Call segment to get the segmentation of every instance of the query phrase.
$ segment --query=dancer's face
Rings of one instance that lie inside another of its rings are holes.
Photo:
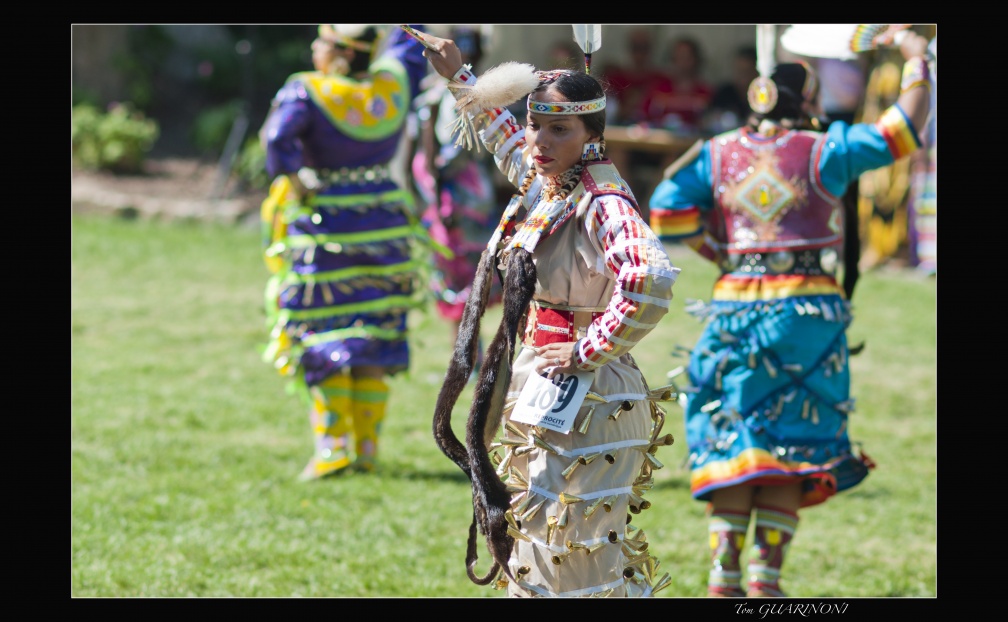
[[[599,136],[590,134],[580,115],[543,115],[529,112],[527,121],[525,138],[530,147],[535,167],[538,173],[545,176],[557,176],[581,161],[583,146],[586,142],[599,140]],[[550,85],[545,91],[533,93],[534,101],[551,102],[564,102],[569,101]]]
[[[320,38],[316,38],[311,45],[313,67],[318,71],[326,72],[336,56],[335,46],[330,42]]]

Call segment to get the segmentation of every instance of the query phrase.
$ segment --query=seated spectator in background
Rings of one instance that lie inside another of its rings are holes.
[[[650,125],[660,127],[684,134],[699,133],[702,117],[709,105],[713,95],[713,88],[702,75],[703,59],[699,41],[689,36],[681,36],[673,41],[668,50],[668,65],[666,70],[671,80],[655,83],[644,97],[642,104],[646,119]]]
[[[747,97],[748,88],[752,81],[759,76],[757,64],[757,51],[754,45],[744,45],[737,48],[733,56],[732,71],[731,78],[717,86],[702,122],[703,130],[711,135],[734,129],[744,124],[751,113]]]
[[[602,75],[603,81],[607,82],[612,96],[607,103],[608,123],[616,125],[631,125],[650,121],[642,106],[644,96],[653,89],[670,88],[669,76],[653,63],[654,36],[651,28],[644,27],[631,30],[627,36],[626,42],[631,61],[625,66],[611,64],[604,67]]]
[[[554,68],[565,68],[575,70],[584,70],[584,54],[575,42],[569,40],[561,39],[554,42],[549,51],[549,56],[550,60],[547,66]]]

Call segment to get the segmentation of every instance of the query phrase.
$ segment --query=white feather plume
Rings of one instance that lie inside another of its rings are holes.
[[[590,55],[596,52],[600,49],[602,42],[601,34],[602,24],[573,24],[574,39],[585,54]]]
[[[478,77],[476,84],[471,86],[455,84],[450,85],[455,92],[458,116],[453,129],[457,132],[456,145],[469,149],[479,149],[478,135],[469,116],[485,109],[505,107],[522,98],[539,86],[539,80],[535,67],[529,64],[508,61],[497,65]]]

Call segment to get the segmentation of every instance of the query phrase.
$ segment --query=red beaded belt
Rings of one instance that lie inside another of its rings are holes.
[[[588,327],[594,319],[602,315],[605,311],[578,310],[546,306],[534,300],[530,306],[523,341],[525,345],[540,347],[552,343],[576,341],[585,336]]]

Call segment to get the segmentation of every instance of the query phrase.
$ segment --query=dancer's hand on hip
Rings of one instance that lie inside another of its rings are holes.
[[[575,342],[552,343],[536,349],[537,357],[534,369],[538,373],[547,373],[547,378],[552,378],[561,373],[568,373],[573,371]]]

